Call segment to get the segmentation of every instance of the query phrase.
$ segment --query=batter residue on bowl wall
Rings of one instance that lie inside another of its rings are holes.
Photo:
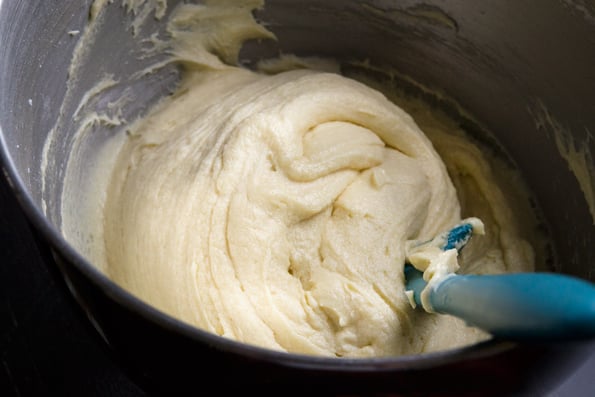
[[[428,240],[470,215],[482,219],[487,234],[473,238],[459,259],[460,272],[496,273],[534,270],[537,222],[519,176],[471,141],[453,120],[415,98],[407,98],[395,84],[378,83],[357,72],[342,76],[340,66],[323,71],[309,65],[325,64],[287,56],[254,72],[238,65],[238,54],[244,40],[276,38],[253,18],[252,9],[262,6],[261,1],[206,1],[203,5],[179,4],[167,18],[167,38],[152,37],[153,50],[169,54],[168,62],[180,63],[184,68],[179,87],[143,117],[129,124],[115,140],[119,152],[98,166],[105,190],[89,208],[101,209],[87,218],[99,222],[98,243],[84,254],[122,287],[172,316],[222,336],[271,349],[324,356],[359,357],[413,354],[472,344],[489,336],[453,317],[414,311],[405,295],[403,270],[408,240]],[[130,8],[153,7],[165,16],[165,2],[122,2]],[[104,8],[116,6],[105,2],[93,9],[94,20],[100,20]],[[65,225],[82,222],[63,213]]]

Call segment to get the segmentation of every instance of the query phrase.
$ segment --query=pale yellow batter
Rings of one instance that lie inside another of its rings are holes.
[[[534,253],[526,238],[527,221],[517,221],[526,207],[512,202],[519,196],[515,183],[513,196],[508,196],[505,173],[494,173],[490,157],[485,155],[446,117],[414,101],[408,103],[416,120],[393,102],[404,99],[392,90],[383,93],[367,84],[333,73],[302,69],[263,74],[234,66],[242,39],[273,36],[254,22],[249,11],[260,2],[251,2],[251,7],[229,9],[227,2],[214,2],[205,6],[184,5],[175,11],[170,22],[172,56],[186,65],[183,81],[174,95],[164,100],[146,117],[132,124],[114,167],[105,202],[103,229],[107,275],[136,295],[177,318],[224,337],[277,350],[327,356],[360,357],[421,353],[470,344],[488,336],[455,318],[412,309],[405,292],[403,270],[409,241],[430,239],[468,216],[477,216],[485,223],[486,235],[474,237],[460,260],[461,272],[498,273],[533,269]],[[233,22],[210,25],[210,32],[192,30],[213,15],[227,15]]]

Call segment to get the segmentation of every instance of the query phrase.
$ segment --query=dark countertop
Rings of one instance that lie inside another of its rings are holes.
[[[144,396],[145,394],[119,367],[68,291],[58,272],[44,262],[42,253],[37,246],[31,229],[15,200],[10,193],[4,178],[0,178],[0,240],[3,256],[0,267],[0,349],[2,364],[0,371],[0,396],[39,396],[46,395],[69,396]],[[595,395],[595,347],[592,356],[583,366],[554,392],[546,397],[586,397]]]

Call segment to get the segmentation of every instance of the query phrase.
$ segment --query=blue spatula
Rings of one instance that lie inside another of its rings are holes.
[[[496,337],[518,340],[563,340],[595,337],[595,285],[585,280],[571,276],[547,272],[545,273],[520,273],[496,275],[449,275],[432,284],[426,296],[425,302],[430,305],[432,311],[459,317],[471,325],[484,330]],[[443,250],[455,249],[460,250],[470,240],[473,230],[472,224],[462,223],[449,231],[445,237]],[[423,273],[407,263],[405,269],[406,289],[412,291],[415,304],[421,305],[421,293],[427,284],[423,277]]]

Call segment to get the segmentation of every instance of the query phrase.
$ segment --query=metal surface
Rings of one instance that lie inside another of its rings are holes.
[[[595,115],[593,104],[595,73],[595,12],[591,3],[575,1],[543,1],[536,8],[531,2],[417,1],[271,1],[257,14],[278,37],[279,43],[250,43],[241,56],[248,63],[256,57],[274,55],[278,50],[299,55],[326,55],[346,60],[367,59],[376,64],[390,65],[406,76],[447,93],[492,131],[520,168],[543,211],[556,244],[557,259],[551,264],[558,270],[595,281],[595,231],[587,197],[593,201],[593,162]],[[494,356],[512,350],[507,344],[493,344],[422,358],[409,358],[336,364],[329,361],[274,355],[223,341],[180,324],[135,300],[96,271],[60,236],[62,183],[68,154],[74,146],[91,165],[97,146],[116,129],[95,125],[82,143],[73,138],[80,121],[75,114],[84,93],[106,73],[112,73],[120,82],[116,90],[131,89],[135,100],[120,109],[128,120],[173,86],[177,76],[175,67],[165,68],[145,81],[134,80],[132,73],[141,66],[139,40],[123,27],[128,17],[118,2],[110,7],[108,18],[86,61],[77,72],[77,81],[68,80],[70,59],[88,18],[90,1],[19,2],[0,1],[0,125],[2,141],[2,165],[27,216],[52,247],[75,296],[121,355],[135,356],[133,365],[147,365],[138,372],[152,375],[164,370],[130,342],[134,330],[146,330],[142,341],[166,340],[173,352],[207,353],[217,357],[213,368],[245,369],[240,363],[249,363],[286,381],[298,375],[312,378],[318,370],[336,381],[345,381],[344,373],[356,373],[361,381],[396,379],[386,385],[405,384],[407,379],[423,379],[423,369],[461,364],[461,359],[481,358],[483,364],[501,366],[505,363]],[[580,347],[552,352],[551,347],[529,348],[538,360],[553,353],[562,367],[556,376],[562,377],[580,357]],[[105,96],[96,98],[87,105],[110,113],[108,103],[122,91],[106,91]],[[49,132],[57,126],[58,136],[50,148],[46,173],[42,174],[43,147]],[[511,374],[502,374],[511,388],[536,387],[530,376],[514,380]],[[582,154],[587,164],[578,170],[569,168],[568,154]],[[129,333],[114,326],[114,321],[132,320]],[[181,381],[180,374],[164,373],[164,379]],[[81,169],[77,179],[87,181],[87,170]],[[533,358],[519,363],[539,367]],[[162,350],[160,359],[176,359]],[[150,19],[147,29],[157,26],[157,20]],[[472,132],[478,126],[464,125]],[[464,365],[455,365],[459,374]],[[223,353],[230,356],[217,361]]]

